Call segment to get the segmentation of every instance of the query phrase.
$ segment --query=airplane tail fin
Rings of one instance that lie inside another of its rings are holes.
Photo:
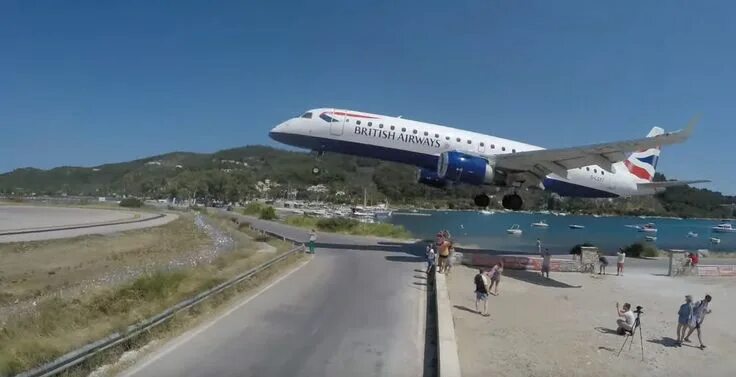
[[[660,147],[657,147],[632,153],[624,163],[631,174],[639,178],[648,182],[652,182],[660,154]],[[653,127],[646,137],[654,137],[663,134],[664,130],[659,127]]]

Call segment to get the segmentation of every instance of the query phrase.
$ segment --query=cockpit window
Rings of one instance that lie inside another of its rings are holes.
[[[300,117],[303,118],[310,119],[312,118],[312,114],[311,112],[307,112],[305,113]]]

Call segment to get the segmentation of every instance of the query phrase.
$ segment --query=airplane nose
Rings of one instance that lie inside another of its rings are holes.
[[[283,136],[289,124],[289,121],[286,121],[279,124],[272,129],[269,133],[269,137],[274,140],[277,141],[282,141]]]

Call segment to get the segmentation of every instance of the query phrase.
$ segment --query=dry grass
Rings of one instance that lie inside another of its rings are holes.
[[[276,254],[258,252],[259,248],[247,234],[238,231],[238,226],[220,218],[218,225],[229,232],[238,245],[235,249],[216,258],[211,264],[169,272],[153,272],[121,286],[102,288],[79,298],[48,298],[35,308],[32,315],[11,318],[0,331],[0,376],[11,375],[49,361],[73,349],[98,339],[159,312],[172,305],[272,258]],[[79,239],[6,245],[0,255],[13,257],[14,266],[26,269],[20,272],[12,271],[15,278],[13,298],[25,293],[17,287],[34,287],[43,282],[44,272],[55,271],[65,279],[73,279],[83,271],[93,272],[97,268],[121,268],[131,263],[147,264],[156,260],[164,260],[182,248],[189,250],[198,244],[205,246],[210,240],[193,225],[189,217],[168,225],[143,231],[136,231],[114,237],[106,236],[83,237]],[[204,307],[189,311],[184,317],[193,316],[210,306],[214,308],[235,292],[251,286],[273,272],[269,271],[243,284],[236,290],[209,301]],[[290,244],[279,241],[271,243],[279,252],[291,249]],[[167,325],[162,332],[176,331],[176,326]],[[110,242],[120,236],[124,242]],[[18,280],[17,276],[27,276],[26,280]],[[57,258],[68,253],[70,258]],[[36,266],[23,266],[24,261]]]

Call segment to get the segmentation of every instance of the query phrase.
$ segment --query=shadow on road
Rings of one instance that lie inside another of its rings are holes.
[[[465,306],[457,305],[453,305],[453,307],[459,310],[469,312],[474,314],[478,314],[478,312],[477,311],[472,309]]]
[[[619,335],[616,331],[616,330],[608,328],[600,327],[595,327],[595,330],[601,333],[607,334],[618,335]]]
[[[549,287],[558,288],[580,288],[583,286],[576,286],[570,285],[566,283],[549,278],[542,277],[538,272],[529,271],[525,270],[506,270],[504,273],[505,276],[525,282],[532,284]]]
[[[660,339],[651,339],[647,340],[647,342],[657,344],[659,344],[665,347],[676,347],[678,342],[674,339],[669,337],[663,337]]]

